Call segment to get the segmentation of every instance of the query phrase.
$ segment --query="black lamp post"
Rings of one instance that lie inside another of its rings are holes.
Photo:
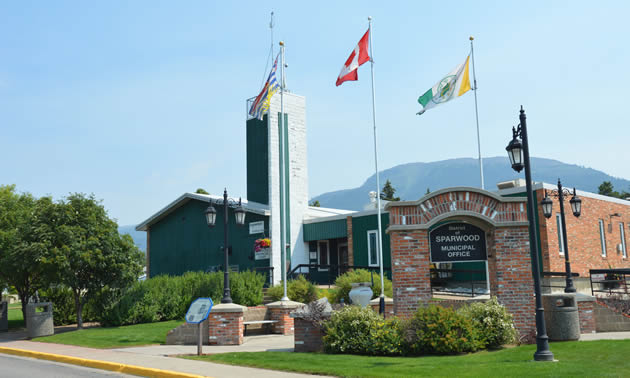
[[[232,299],[230,294],[229,271],[229,259],[228,254],[229,250],[228,245],[228,208],[230,207],[235,209],[234,211],[237,225],[243,225],[245,221],[245,211],[241,204],[241,199],[236,203],[235,201],[228,199],[227,191],[225,188],[222,202],[224,215],[224,244],[223,248],[224,252],[224,291],[221,303],[232,303]],[[210,200],[210,204],[205,213],[207,223],[209,227],[214,227],[216,220],[216,211],[212,204],[212,200]],[[218,199],[215,204],[219,205]]]
[[[513,169],[518,172],[525,168],[527,199],[527,210],[529,225],[529,235],[531,250],[532,268],[534,283],[536,314],[536,329],[537,349],[534,355],[534,361],[553,361],[554,357],[549,348],[548,337],[546,333],[546,328],[544,316],[544,309],[542,304],[538,249],[538,243],[534,218],[535,214],[534,209],[534,194],[532,188],[530,161],[525,113],[521,105],[520,114],[520,123],[517,128],[513,128],[513,138],[506,148],[512,165]],[[518,139],[519,135],[523,140]]]
[[[562,186],[560,179],[558,179],[558,190],[554,189],[551,193],[552,196],[558,198],[560,206],[560,215],[561,221],[562,239],[564,248],[566,280],[565,293],[575,293],[576,291],[573,282],[569,256],[564,209],[564,200],[565,196],[571,195],[571,192]],[[581,199],[576,195],[576,191],[574,187],[573,192],[573,196],[569,202],[574,216],[579,217],[581,213]],[[544,216],[549,219],[552,215],[553,202],[549,197],[545,189],[545,197],[542,201],[541,204]]]

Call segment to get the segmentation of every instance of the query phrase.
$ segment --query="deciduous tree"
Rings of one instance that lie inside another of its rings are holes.
[[[83,328],[82,310],[85,304],[89,299],[105,287],[114,288],[126,287],[136,280],[142,272],[143,254],[134,244],[132,238],[128,235],[119,236],[117,223],[109,218],[102,204],[91,195],[73,194],[56,204],[53,219],[47,232],[51,245],[46,262],[56,268],[58,282],[70,288],[73,292],[77,316],[77,328]]]
[[[19,194],[15,192],[15,185],[0,186],[0,276],[0,280],[14,287],[21,301],[23,316],[26,321],[26,306],[38,290],[46,286],[48,281],[47,272],[47,266],[42,262],[47,250],[47,244],[40,237],[42,225],[46,223],[46,211],[53,205],[51,197],[44,197],[36,200],[33,196],[27,193]]]

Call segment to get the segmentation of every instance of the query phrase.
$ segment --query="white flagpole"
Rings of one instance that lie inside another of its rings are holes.
[[[485,190],[484,185],[483,164],[481,155],[480,140],[480,136],[478,115],[477,92],[477,84],[475,70],[474,54],[473,43],[474,37],[470,36],[469,38],[471,46],[471,53],[473,72],[473,89],[475,101],[475,105],[476,125],[477,129],[478,151],[478,155],[480,175],[481,184],[481,188]]]
[[[384,282],[382,248],[382,236],[381,213],[381,205],[380,192],[381,192],[378,167],[377,142],[377,133],[375,111],[375,97],[374,74],[374,65],[372,45],[372,18],[368,16],[369,26],[369,34],[370,56],[371,70],[372,94],[373,116],[374,148],[374,154],[375,168],[377,192],[378,235],[377,237],[378,245],[380,274],[381,288],[379,310],[379,314],[384,314],[385,308]]]
[[[287,207],[286,209],[287,200],[285,197],[286,193],[285,188],[286,184],[285,167],[285,135],[284,131],[285,127],[284,122],[284,104],[283,100],[285,87],[285,51],[284,42],[280,40],[281,56],[281,76],[280,93],[281,97],[280,126],[280,147],[281,171],[279,176],[280,192],[280,206],[281,246],[280,250],[282,254],[281,257],[281,276],[283,281],[284,291],[281,301],[289,301],[287,294],[286,243],[286,217]]]
[[[271,45],[271,58],[273,62],[274,52],[273,31],[274,26],[274,22],[273,17],[274,17],[274,13],[272,10],[271,14],[269,28],[270,26]]]

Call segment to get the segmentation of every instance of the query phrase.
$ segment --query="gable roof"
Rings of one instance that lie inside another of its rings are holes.
[[[157,212],[147,219],[136,226],[136,231],[148,231],[149,227],[158,222],[166,217],[171,213],[191,200],[197,200],[210,203],[222,205],[223,203],[223,196],[219,196],[194,193],[184,193],[184,194]],[[269,206],[255,202],[248,201],[245,199],[240,201],[242,206],[247,212],[268,216],[270,215]],[[237,199],[228,197],[228,200],[238,201]]]

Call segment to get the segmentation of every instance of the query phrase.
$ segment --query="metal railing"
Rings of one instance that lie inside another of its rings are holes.
[[[294,279],[300,275],[304,275],[307,280],[313,282],[313,277],[312,270],[316,270],[316,274],[321,277],[323,274],[326,278],[325,283],[329,287],[333,284],[337,277],[345,273],[350,270],[357,269],[363,269],[368,270],[373,273],[379,273],[380,267],[376,266],[341,265],[321,264],[299,264],[292,269],[287,275],[288,279]],[[391,268],[387,267],[383,267],[384,272],[390,272]],[[306,268],[306,273],[302,270]]]
[[[487,281],[482,284],[477,280],[473,279],[475,274],[485,274],[485,270],[473,270],[451,269],[444,269],[430,268],[430,275],[431,278],[430,282],[432,295],[436,292],[451,295],[463,295],[475,297],[475,284],[478,287],[487,287]],[[453,282],[452,277],[452,273],[469,273],[469,280],[457,281],[458,282],[467,283],[470,287],[470,292],[471,293],[445,290],[445,284]]]
[[[265,282],[264,287],[269,287],[273,285],[274,275],[274,267],[256,267],[254,268],[256,272],[261,272],[267,276]]]
[[[589,272],[589,278],[591,286],[591,292],[594,297],[596,293],[606,293],[610,295],[617,294],[629,294],[628,287],[627,276],[630,275],[630,269],[591,269]]]
[[[542,272],[542,275],[544,278],[549,277],[565,277],[567,276],[566,272]],[[560,288],[564,289],[567,285],[558,286],[560,285],[553,285],[549,284],[549,285],[542,284],[541,286],[547,288]],[[571,276],[574,277],[579,277],[579,273],[572,272]]]

